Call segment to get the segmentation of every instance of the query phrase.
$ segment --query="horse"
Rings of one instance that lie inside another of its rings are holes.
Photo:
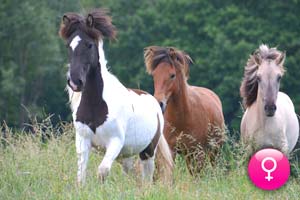
[[[247,63],[244,70],[244,75],[240,89],[240,94],[243,99],[243,103],[246,110],[243,115],[240,129],[242,142],[250,146],[252,151],[265,148],[275,148],[287,155],[292,151],[296,144],[299,134],[299,123],[295,111],[294,106],[289,96],[279,90],[280,86],[280,82],[285,72],[284,66],[283,65],[286,57],[285,52],[280,51],[275,48],[270,48],[262,43],[248,59]]]
[[[154,96],[158,101],[164,113],[165,125],[164,134],[173,154],[174,161],[177,154],[181,154],[185,156],[186,163],[191,174],[198,173],[202,167],[206,152],[212,161],[225,139],[225,128],[221,102],[218,96],[212,91],[206,88],[188,85],[187,81],[189,74],[189,66],[192,62],[190,56],[184,52],[173,47],[167,47],[151,46],[145,48],[144,55],[146,70],[153,77],[154,85]]]
[[[128,89],[113,75],[109,72],[106,66],[107,62],[105,58],[103,47],[103,38],[115,39],[116,35],[116,29],[106,9],[96,9],[91,11],[85,16],[75,13],[65,13],[62,20],[59,32],[61,38],[65,40],[68,51],[69,65],[69,70],[67,76],[67,86],[72,113],[73,121],[76,132],[76,142],[75,142],[78,159],[77,181],[79,185],[84,184],[86,180],[86,171],[89,154],[92,147],[98,147],[106,149],[103,159],[98,168],[98,177],[103,182],[109,173],[113,162],[117,158],[123,159],[123,169],[127,172],[133,168],[132,161],[132,156],[138,154],[141,161],[142,178],[146,181],[152,181],[155,166],[154,159],[157,147],[161,153],[161,161],[157,162],[170,171],[174,168],[170,150],[166,141],[163,135],[164,119],[159,105],[155,98],[147,93]]]

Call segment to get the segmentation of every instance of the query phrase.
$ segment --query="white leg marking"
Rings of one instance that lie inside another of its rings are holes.
[[[85,138],[80,135],[77,132],[76,134],[76,150],[78,159],[78,163],[77,180],[78,184],[85,184],[86,176],[86,171],[89,154],[91,147],[91,142],[90,138]]]
[[[109,172],[113,162],[119,154],[124,144],[119,138],[113,138],[109,143],[106,148],[106,152],[102,161],[98,168],[98,176],[101,181],[104,181],[107,176]]]
[[[81,40],[81,39],[78,35],[74,37],[70,44],[70,48],[71,47],[74,52],[75,50],[75,49],[78,45]]]
[[[142,163],[141,168],[142,166],[141,172],[142,170],[142,175],[143,181],[150,182],[152,182],[153,178],[154,170],[155,169],[154,156],[146,160],[141,160],[141,165]]]

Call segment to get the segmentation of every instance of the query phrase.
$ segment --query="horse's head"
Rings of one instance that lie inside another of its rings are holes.
[[[98,43],[106,36],[110,38],[115,38],[115,29],[111,22],[111,18],[106,15],[106,10],[97,9],[91,12],[85,17],[82,16],[75,13],[66,13],[63,17],[61,27],[59,32],[61,37],[66,40],[67,44],[69,61],[69,70],[67,80],[69,87],[74,91],[80,91],[84,88],[87,76],[91,74],[100,68],[98,48]]]
[[[283,76],[285,70],[284,69],[283,64],[285,60],[285,53],[277,50],[276,48],[270,48],[265,45],[261,45],[250,57],[245,68],[244,76],[242,84],[240,90],[242,98],[243,96],[245,106],[248,107],[252,105],[256,100],[262,102],[264,111],[266,116],[270,117],[274,116],[277,106],[276,108],[277,95],[279,90],[281,77]]]
[[[97,44],[92,39],[82,32],[78,30],[74,33],[72,37],[69,38],[68,43],[68,53],[70,65],[69,71],[67,79],[68,84],[72,89],[74,91],[81,91],[85,84],[86,77],[88,73],[92,73],[96,69],[98,68],[99,64],[99,57],[97,48]]]
[[[277,50],[276,54],[270,54],[264,59],[261,58],[260,55],[256,55],[255,60],[258,66],[257,76],[258,88],[258,92],[260,97],[262,98],[265,112],[266,116],[270,116],[268,117],[274,116],[276,109],[276,104],[277,96],[279,89],[280,85],[280,81],[284,73],[283,62],[284,64],[285,57],[285,53],[279,52]]]
[[[152,74],[154,82],[155,93],[154,94],[155,97],[158,101],[161,107],[163,112],[164,112],[169,98],[172,94],[177,88],[175,88],[179,86],[176,83],[176,71],[175,67],[170,64],[166,62],[161,62],[163,63],[158,64],[156,68],[153,72]]]
[[[183,52],[172,47],[166,48],[164,47],[152,46],[145,49],[145,54],[144,54],[146,66],[148,73],[153,76],[155,93],[154,94],[155,98],[157,99],[164,113],[165,110],[169,99],[174,93],[179,91],[181,86],[186,83],[189,71],[189,65],[192,61],[188,55]]]

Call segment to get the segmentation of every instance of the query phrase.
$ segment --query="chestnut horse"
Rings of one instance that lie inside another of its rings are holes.
[[[256,150],[268,147],[276,148],[286,154],[290,153],[296,145],[299,134],[299,123],[295,111],[294,106],[289,96],[284,93],[279,91],[280,81],[285,72],[283,65],[285,58],[285,53],[277,50],[276,48],[270,48],[265,45],[261,45],[249,59],[245,68],[243,81],[241,85],[240,92],[244,102],[246,109],[241,122],[241,136],[244,143],[249,144],[252,150]]]
[[[158,101],[164,113],[165,125],[164,134],[168,142],[173,153],[173,160],[178,152],[185,155],[187,165],[191,173],[197,172],[201,169],[205,155],[204,152],[208,153],[209,156],[212,160],[225,138],[224,121],[221,102],[218,96],[212,91],[202,87],[190,86],[187,82],[189,74],[189,65],[192,61],[190,57],[185,53],[173,47],[165,47],[152,46],[145,48],[144,55],[147,72],[153,76],[155,91],[154,96]]]

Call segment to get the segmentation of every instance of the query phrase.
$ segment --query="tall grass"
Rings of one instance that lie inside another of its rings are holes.
[[[96,170],[102,158],[103,154],[95,151],[91,152],[87,174],[87,182],[85,186],[81,188],[76,187],[76,178],[77,160],[75,150],[74,135],[74,131],[71,124],[66,124],[56,127],[44,123],[34,125],[35,134],[15,133],[8,129],[4,138],[2,135],[0,150],[0,200],[17,199],[135,199],[229,199],[299,199],[300,194],[299,171],[299,165],[298,161],[292,161],[293,170],[295,175],[291,177],[287,184],[278,190],[274,191],[263,191],[252,185],[248,178],[246,169],[248,158],[245,153],[243,146],[238,143],[233,139],[229,139],[223,147],[215,165],[206,164],[198,177],[192,177],[188,172],[182,157],[178,157],[176,161],[176,167],[174,175],[174,184],[170,186],[158,181],[150,185],[143,185],[137,176],[130,176],[123,173],[120,165],[116,161],[107,180],[103,185],[99,182],[96,176]]]

